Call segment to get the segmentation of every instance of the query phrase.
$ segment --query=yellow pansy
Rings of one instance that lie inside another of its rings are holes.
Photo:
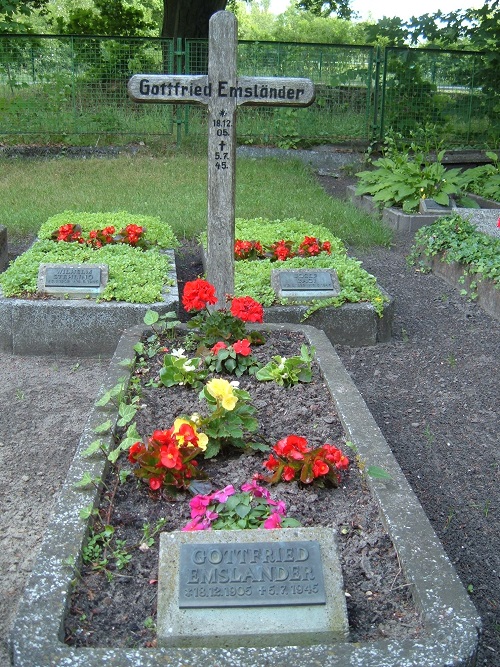
[[[225,410],[229,411],[233,410],[238,400],[237,396],[233,393],[233,388],[228,381],[220,378],[214,378],[207,383],[206,387],[208,392],[219,402]]]

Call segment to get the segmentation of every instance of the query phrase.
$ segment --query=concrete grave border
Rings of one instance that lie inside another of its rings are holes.
[[[174,250],[165,250],[170,264],[168,278],[173,281],[172,285],[164,286],[163,301],[150,304],[138,304],[114,301],[96,303],[95,300],[77,299],[27,299],[4,297],[0,287],[0,351],[20,355],[103,356],[112,356],[122,333],[132,326],[142,323],[146,311],[150,309],[162,314],[178,310],[179,300]]]
[[[54,513],[48,525],[40,551],[20,605],[10,638],[14,667],[173,667],[253,667],[266,664],[285,667],[290,665],[336,667],[472,667],[475,663],[481,621],[422,508],[356,387],[324,333],[308,326],[261,325],[261,329],[301,331],[316,349],[316,357],[349,439],[353,442],[364,464],[380,466],[390,474],[390,480],[366,479],[379,505],[382,518],[393,541],[422,617],[424,632],[422,638],[369,641],[365,643],[342,642],[304,647],[243,648],[227,649],[170,649],[73,648],[63,644],[64,620],[83,543],[87,534],[88,522],[79,518],[80,509],[99,502],[98,490],[74,490],[73,485],[88,471],[92,477],[105,475],[106,461],[101,457],[83,458],[80,453],[96,438],[92,429],[108,418],[116,424],[116,411],[109,407],[92,409],[64,485],[56,499]],[[130,370],[120,366],[120,362],[133,358],[133,348],[145,328],[137,325],[122,336],[108,370],[102,391],[109,389],[122,377],[130,378]]]

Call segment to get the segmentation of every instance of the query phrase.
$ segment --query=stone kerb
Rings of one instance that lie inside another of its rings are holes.
[[[347,186],[346,191],[347,196],[351,202],[359,208],[382,218],[382,221],[397,232],[414,232],[424,226],[431,224],[444,213],[421,214],[423,213],[407,214],[402,212],[402,210],[394,207],[379,209],[371,196],[367,195],[355,195],[356,186]]]
[[[161,314],[178,310],[179,300],[175,259],[173,250],[166,250],[170,265],[169,278],[174,284],[164,287],[163,301],[151,304],[136,304],[114,301],[97,303],[93,300],[73,299],[23,299],[3,297],[0,287],[0,351],[20,355],[104,356],[112,356],[122,333],[133,325],[142,323],[146,311],[150,309],[155,310]]]
[[[14,667],[31,667],[45,665],[53,667],[149,667],[198,667],[202,665],[232,665],[236,667],[254,667],[261,664],[341,667],[470,667],[474,665],[480,627],[480,620],[429,522],[373,418],[325,334],[311,327],[264,325],[277,330],[301,330],[314,347],[325,381],[334,400],[348,438],[353,442],[365,464],[382,466],[389,474],[390,480],[374,480],[367,476],[367,482],[379,504],[382,518],[393,541],[422,617],[423,633],[419,639],[383,640],[356,643],[342,642],[304,646],[249,648],[170,648],[166,649],[72,648],[62,643],[64,619],[88,523],[79,518],[80,509],[98,501],[96,490],[75,490],[74,485],[86,470],[94,477],[104,476],[106,461],[99,458],[83,459],[81,453],[94,438],[93,428],[109,417],[115,424],[117,416],[110,408],[94,409],[91,413],[66,480],[59,495],[34,568],[19,608],[10,638]],[[143,327],[135,327],[124,334],[113,357],[103,391],[113,386],[119,378],[131,374],[119,362],[134,357],[133,348],[142,334]]]

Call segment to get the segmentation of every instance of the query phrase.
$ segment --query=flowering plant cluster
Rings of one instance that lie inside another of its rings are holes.
[[[260,476],[262,479],[270,483],[276,483],[280,481],[299,481],[304,484],[310,484],[314,482],[321,486],[328,481],[334,488],[340,484],[342,471],[346,470],[349,465],[349,460],[339,449],[332,445],[326,444],[320,447],[314,448],[309,447],[306,439],[296,435],[289,435],[281,440],[274,446],[268,459],[264,462],[263,466],[273,473],[271,477]]]
[[[314,257],[323,252],[331,255],[331,243],[328,241],[322,241],[315,237],[305,236],[296,249],[292,241],[283,239],[264,247],[259,241],[235,240],[235,259],[240,260],[259,259],[268,258],[272,261],[283,261],[295,257]]]
[[[211,349],[205,360],[205,362],[210,372],[220,373],[224,372],[235,375],[239,377],[245,373],[254,374],[259,367],[251,353],[251,342],[248,338],[244,338],[229,345],[222,341],[217,342]]]
[[[182,302],[185,310],[198,313],[188,321],[187,325],[189,329],[193,330],[189,338],[189,343],[196,345],[200,343],[209,349],[220,341],[231,343],[245,338],[245,322],[263,323],[263,309],[262,305],[250,297],[228,297],[231,302],[229,312],[223,309],[211,311],[209,307],[216,304],[218,300],[215,293],[215,288],[208,281],[200,279],[186,283],[183,293]],[[252,331],[249,335],[252,340],[257,339]]]
[[[209,415],[200,422],[209,439],[208,445],[205,454],[205,458],[210,458],[217,455],[221,449],[237,448],[242,449],[269,449],[264,445],[246,441],[248,433],[254,433],[258,428],[258,422],[255,416],[255,407],[251,405],[249,393],[238,388],[239,384],[237,381],[230,382],[221,378],[213,378],[208,382],[200,393],[200,398],[206,400]]]
[[[301,355],[288,358],[282,357],[278,355],[274,356],[267,364],[256,371],[256,378],[260,381],[274,381],[281,386],[287,387],[292,386],[300,382],[309,383],[312,379],[312,370],[311,363],[314,357],[315,348],[309,348],[305,345],[301,345]]]
[[[259,259],[264,257],[265,255],[264,249],[262,245],[259,241],[247,240],[239,240],[239,239],[235,241],[235,258],[239,260]]]
[[[138,478],[147,480],[152,490],[157,490],[163,487],[170,487],[174,489],[184,490],[188,488],[192,479],[199,479],[205,477],[204,473],[198,469],[198,462],[194,459],[206,449],[208,441],[207,435],[197,430],[196,415],[194,419],[177,418],[169,430],[155,430],[146,443],[138,441],[130,447],[128,457],[130,462],[138,465],[133,472]]]
[[[272,499],[268,490],[258,485],[256,481],[252,481],[241,486],[241,492],[237,493],[232,485],[227,486],[223,489],[207,495],[197,495],[190,501],[191,515],[191,521],[184,527],[182,531],[213,530],[231,530],[264,528],[269,529],[300,526],[300,523],[295,519],[286,517],[286,507],[284,501],[277,501]]]
[[[195,357],[190,359],[186,356],[183,348],[173,349],[171,353],[165,354],[162,367],[160,371],[160,381],[164,386],[169,387],[176,385],[184,385],[198,388],[207,375],[207,371],[200,357]]]
[[[131,223],[121,230],[117,232],[115,227],[111,225],[101,229],[91,230],[86,239],[83,235],[81,226],[77,224],[68,223],[61,226],[50,235],[52,239],[59,242],[75,242],[97,248],[111,244],[117,244],[121,243],[137,247],[145,248],[147,245],[144,236],[145,228]]]

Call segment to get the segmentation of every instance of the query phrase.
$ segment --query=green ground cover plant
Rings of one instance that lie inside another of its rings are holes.
[[[30,249],[18,257],[0,277],[0,283],[4,296],[11,297],[35,294],[37,287],[37,280],[40,263],[88,263],[108,265],[108,282],[99,299],[107,301],[111,300],[124,301],[131,303],[153,303],[161,300],[164,286],[173,283],[167,276],[170,266],[167,256],[161,252],[162,248],[174,247],[179,244],[170,227],[158,219],[145,216],[136,216],[126,213],[99,214],[77,213],[67,211],[48,219],[40,229],[39,238]],[[146,250],[123,243],[96,248],[80,242],[58,242],[51,239],[53,233],[64,225],[77,225],[85,232],[106,228],[112,225],[118,230],[128,225],[138,225],[144,229],[144,235],[152,246]]]
[[[261,244],[267,246],[283,239],[289,240],[298,245],[307,236],[313,236],[323,241],[329,241],[331,245],[331,254],[324,254],[314,257],[294,257],[283,262],[274,262],[269,259],[249,260],[240,260],[235,263],[235,296],[248,295],[265,306],[270,306],[278,302],[284,304],[291,303],[289,299],[277,300],[276,295],[271,285],[271,271],[277,269],[325,268],[336,269],[341,288],[340,294],[336,297],[309,302],[308,315],[319,308],[330,306],[340,306],[345,303],[371,302],[378,314],[383,315],[383,306],[387,299],[378,288],[375,277],[363,269],[360,261],[347,255],[346,247],[340,239],[335,237],[327,227],[311,224],[307,221],[295,219],[275,220],[258,218],[251,220],[236,219],[235,238],[243,240],[259,240]],[[202,243],[206,243],[206,235],[202,235]]]
[[[477,274],[483,280],[491,280],[496,289],[500,289],[500,240],[480,232],[469,222],[458,215],[440,217],[435,223],[419,229],[415,235],[415,243],[408,258],[409,265],[418,265],[422,270],[428,270],[425,259],[443,253],[443,260],[447,263],[457,262],[464,267],[464,274]]]
[[[192,155],[187,151],[170,151],[160,156],[121,156],[111,159],[94,159],[80,160],[64,158],[44,160],[0,159],[0,224],[7,228],[9,242],[13,243],[34,235],[48,218],[68,209],[96,213],[102,211],[116,212],[125,210],[132,214],[156,217],[169,224],[177,238],[194,238],[206,228],[207,206],[207,164],[205,151]],[[270,219],[302,218],[325,226],[347,244],[361,248],[390,244],[391,232],[381,222],[358,210],[352,205],[328,196],[308,168],[298,161],[278,161],[274,159],[237,159],[236,216],[249,219],[264,215]]]

